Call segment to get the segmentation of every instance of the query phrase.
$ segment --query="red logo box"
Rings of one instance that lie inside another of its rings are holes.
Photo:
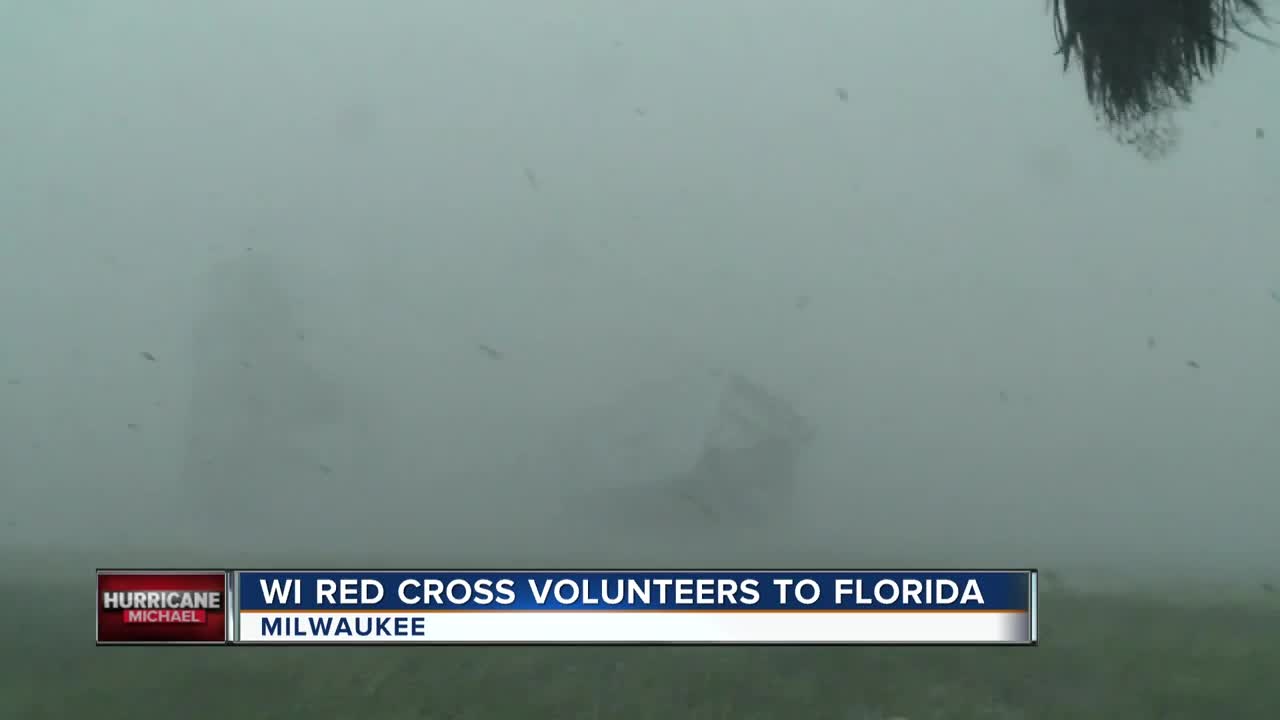
[[[227,641],[228,581],[225,571],[183,571],[97,570],[97,607],[96,644],[222,644]]]

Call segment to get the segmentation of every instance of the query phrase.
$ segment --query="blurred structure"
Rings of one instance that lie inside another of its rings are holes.
[[[675,495],[696,504],[712,522],[726,521],[741,524],[762,525],[787,512],[796,491],[796,466],[800,456],[813,439],[813,429],[790,405],[761,386],[740,376],[726,375],[723,379],[718,407],[696,463],[690,470],[675,477],[671,489]]]
[[[588,514],[618,532],[717,534],[759,530],[786,521],[799,487],[798,465],[814,437],[813,427],[784,400],[756,382],[732,373],[709,372],[644,387],[614,403],[590,413],[573,424],[572,436],[559,451],[568,473],[584,488],[606,486],[602,491],[589,491]]]
[[[298,512],[301,496],[319,491],[313,480],[320,471],[294,448],[295,432],[310,425],[335,421],[341,415],[335,386],[320,379],[306,360],[306,344],[274,263],[256,252],[219,265],[209,274],[209,309],[194,320],[192,346],[193,367],[184,475],[191,512],[197,516],[197,526],[251,538],[272,536],[271,524]]]

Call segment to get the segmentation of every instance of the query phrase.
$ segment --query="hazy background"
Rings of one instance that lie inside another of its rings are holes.
[[[1204,573],[1267,565],[1279,542],[1280,418],[1280,242],[1275,231],[1280,151],[1254,130],[1276,126],[1275,52],[1248,45],[1183,120],[1183,149],[1152,165],[1096,129],[1077,74],[1062,74],[1042,2],[907,5],[867,2],[375,2],[221,0],[194,8],[166,1],[31,2],[0,5],[0,535],[4,543],[103,547],[158,536],[184,491],[179,485],[192,371],[192,320],[207,307],[206,272],[249,251],[274,257],[298,306],[312,363],[343,382],[347,414],[306,440],[332,472],[316,482],[358,483],[365,498],[387,489],[389,516],[368,523],[370,552],[409,551],[463,537],[515,553],[502,528],[560,482],[519,461],[544,425],[659,378],[712,366],[732,367],[786,394],[822,432],[803,483],[807,522],[768,544],[898,557],[907,547],[962,555],[971,562],[1082,563],[1118,568],[1134,557]],[[495,361],[474,343],[502,350]]]

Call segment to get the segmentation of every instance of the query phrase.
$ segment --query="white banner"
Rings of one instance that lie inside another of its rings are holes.
[[[321,643],[328,644],[490,644],[509,643],[532,644],[652,644],[675,643],[702,644],[1032,644],[1034,639],[1027,612],[940,611],[874,612],[838,611],[784,611],[759,612],[555,611],[339,612],[286,611],[282,612],[240,611],[236,621],[236,642],[267,644]]]

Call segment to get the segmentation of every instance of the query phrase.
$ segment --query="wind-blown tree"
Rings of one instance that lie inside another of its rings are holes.
[[[1132,145],[1146,157],[1161,157],[1176,145],[1178,134],[1173,112],[1191,105],[1196,87],[1216,73],[1235,44],[1232,38],[1238,35],[1271,44],[1246,28],[1251,24],[1269,25],[1262,0],[1050,0],[1055,36],[1065,72],[1075,63],[1083,75],[1086,95],[1100,122],[1119,140]]]

